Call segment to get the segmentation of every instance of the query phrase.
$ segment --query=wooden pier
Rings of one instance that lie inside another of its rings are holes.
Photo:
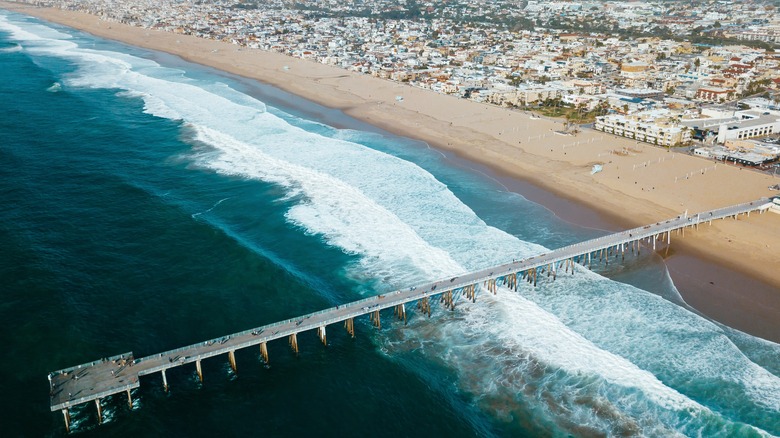
[[[407,303],[416,302],[421,313],[431,315],[431,298],[437,298],[446,308],[454,309],[457,300],[462,297],[474,302],[480,289],[496,294],[498,285],[504,285],[516,291],[519,281],[527,281],[535,286],[542,275],[554,280],[557,275],[574,273],[576,269],[602,263],[608,264],[610,260],[629,253],[639,254],[643,244],[655,251],[658,245],[669,246],[673,232],[684,234],[685,228],[694,228],[717,219],[734,218],[754,212],[763,213],[772,205],[767,198],[756,201],[692,215],[683,214],[676,218],[571,245],[521,260],[446,279],[375,296],[294,318],[142,358],[135,359],[132,352],[49,373],[51,411],[62,410],[66,427],[70,429],[70,407],[94,401],[97,409],[98,421],[102,421],[100,399],[112,395],[125,393],[131,406],[131,390],[139,387],[141,376],[160,372],[165,390],[168,388],[166,370],[192,363],[202,382],[201,360],[226,354],[232,369],[236,372],[235,351],[256,346],[265,361],[270,361],[266,343],[286,337],[292,350],[298,352],[298,333],[315,330],[323,344],[327,344],[326,327],[342,322],[348,333],[355,337],[354,318],[369,314],[373,325],[381,329],[380,310],[393,308],[395,317],[406,322]]]

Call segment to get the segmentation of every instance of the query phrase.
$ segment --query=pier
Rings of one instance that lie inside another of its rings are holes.
[[[690,215],[683,214],[675,218],[585,241],[524,259],[477,271],[371,297],[279,322],[137,359],[130,352],[49,373],[51,411],[62,411],[66,428],[70,430],[70,407],[95,401],[98,421],[102,422],[100,400],[111,395],[126,394],[128,404],[132,407],[131,390],[140,386],[140,377],[160,372],[166,391],[168,387],[166,370],[192,364],[199,378],[203,380],[201,361],[216,356],[226,355],[232,369],[236,371],[235,351],[252,347],[258,348],[264,361],[269,362],[267,343],[286,338],[291,349],[298,353],[298,335],[303,332],[314,331],[323,344],[327,345],[326,328],[341,323],[350,335],[355,336],[354,319],[368,314],[374,327],[381,328],[380,311],[392,308],[394,317],[405,322],[407,317],[407,306],[414,303],[420,313],[431,316],[431,303],[435,299],[452,311],[460,298],[475,302],[478,292],[485,291],[495,294],[500,284],[516,291],[520,280],[535,285],[542,276],[555,280],[558,275],[573,275],[577,269],[583,269],[621,259],[627,254],[639,254],[643,247],[655,251],[660,245],[669,248],[673,233],[684,235],[685,230],[720,219],[736,219],[741,215],[766,212],[772,205],[769,199],[763,198],[756,201]]]

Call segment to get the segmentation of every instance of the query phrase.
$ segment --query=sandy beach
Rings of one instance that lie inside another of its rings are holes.
[[[555,132],[563,128],[562,122],[532,118],[526,113],[478,103],[271,52],[242,48],[226,43],[106,22],[88,14],[0,2],[0,7],[80,29],[95,35],[177,55],[187,60],[264,82],[331,108],[339,109],[355,118],[400,135],[422,140],[434,146],[487,166],[499,174],[523,180],[566,201],[565,205],[580,205],[596,211],[605,220],[620,227],[637,226],[677,216],[772,196],[767,187],[780,181],[768,175],[678,153],[587,129],[574,136]],[[683,298],[700,311],[717,320],[768,339],[780,342],[780,276],[775,272],[780,265],[780,214],[763,214],[732,221],[719,221],[672,242],[675,253],[669,261],[675,283],[697,285],[698,293]],[[718,279],[684,278],[689,269],[722,273]],[[742,282],[726,283],[725,279],[742,275],[752,279],[749,287]],[[568,220],[577,223],[578,207],[560,213]],[[592,176],[591,167],[601,163],[603,171]],[[685,258],[708,261],[709,268]],[[712,287],[712,297],[702,293]],[[542,196],[532,200],[546,204]]]

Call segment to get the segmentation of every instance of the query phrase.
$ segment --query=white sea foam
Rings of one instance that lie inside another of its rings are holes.
[[[0,53],[12,53],[19,52],[22,50],[22,46],[18,44],[14,44],[13,46],[0,48]]]
[[[599,348],[591,342],[570,329],[557,318],[534,303],[517,294],[511,293],[503,288],[501,298],[492,298],[486,295],[485,299],[493,301],[501,300],[491,306],[474,306],[467,314],[466,322],[467,329],[483,336],[488,335],[515,351],[530,351],[535,357],[543,359],[547,363],[570,373],[599,376],[611,383],[625,387],[639,389],[660,406],[667,409],[683,410],[693,408],[703,410],[702,406],[665,385],[649,372],[641,369],[624,358]],[[569,278],[559,280],[563,283],[573,283],[568,287],[577,287],[580,281]]]
[[[414,230],[391,212],[376,203],[359,190],[327,174],[272,157],[256,148],[206,127],[194,127],[197,140],[213,146],[221,152],[220,156],[207,155],[206,162],[200,162],[222,173],[260,179],[287,187],[303,196],[305,200],[288,211],[287,217],[294,223],[313,233],[321,235],[332,245],[337,246],[348,252],[365,256],[362,262],[365,267],[376,269],[383,265],[388,273],[399,272],[410,265],[417,267],[418,271],[415,275],[438,277],[461,269],[445,251],[431,246],[417,235]]]
[[[541,252],[545,249],[489,226],[432,175],[416,165],[350,141],[358,134],[351,132],[327,138],[295,127],[267,111],[263,103],[221,85],[203,84],[149,61],[123,54],[79,48],[76,42],[36,35],[0,17],[0,28],[22,42],[35,42],[29,50],[45,55],[62,57],[77,63],[81,68],[66,79],[68,86],[115,89],[127,97],[143,99],[145,113],[181,122],[194,133],[194,141],[208,145],[210,151],[194,153],[197,164],[217,172],[266,181],[286,188],[295,203],[286,214],[290,222],[345,251],[360,256],[360,272],[399,287],[434,278],[440,278]],[[691,390],[683,380],[704,376],[711,381],[731,381],[739,394],[729,404],[750,403],[772,410],[779,406],[780,380],[748,360],[714,325],[647,292],[607,280],[585,271],[534,291],[523,289],[528,298],[503,290],[501,300],[485,299],[486,305],[469,306],[457,324],[417,325],[412,341],[423,345],[431,334],[443,342],[428,347],[433,358],[441,353],[443,360],[461,374],[463,387],[489,398],[513,397],[528,390],[531,397],[548,397],[570,408],[577,421],[598,423],[596,407],[568,402],[566,390],[594,379],[581,390],[593,400],[624,416],[628,428],[638,409],[647,408],[657,416],[638,426],[644,431],[683,428],[686,421],[695,429],[698,417],[715,415],[680,391]],[[549,370],[536,384],[543,395],[529,389],[534,366]],[[493,345],[488,356],[482,353],[483,345]]]

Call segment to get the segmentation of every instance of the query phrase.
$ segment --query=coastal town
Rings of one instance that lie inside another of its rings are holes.
[[[183,2],[170,0],[137,2],[56,0],[30,2],[39,5],[90,13],[107,21],[228,42],[238,46],[276,52],[470,100],[564,119],[566,129],[576,132],[582,126],[666,148],[684,146],[695,155],[773,171],[780,154],[780,17],[777,2],[759,1],[740,2],[704,1],[690,3],[664,2],[561,1],[429,2],[372,0],[363,2],[307,1],[234,2],[220,1]]]

